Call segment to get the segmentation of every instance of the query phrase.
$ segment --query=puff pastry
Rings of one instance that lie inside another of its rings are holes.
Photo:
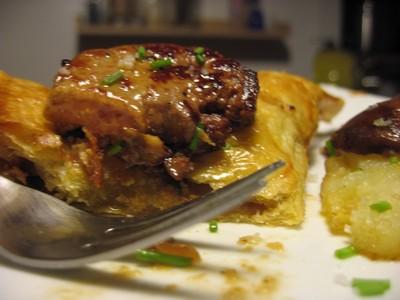
[[[245,204],[232,212],[221,217],[224,221],[243,222],[261,224],[294,226],[300,224],[304,218],[304,189],[308,166],[307,150],[310,139],[317,127],[319,115],[319,106],[327,96],[318,86],[309,81],[297,76],[279,72],[270,72],[260,71],[258,75],[260,89],[257,106],[255,122],[253,126],[232,134],[228,141],[232,146],[228,149],[203,155],[196,160],[195,170],[192,176],[193,180],[200,183],[207,184],[216,189],[237,180],[274,161],[281,159],[286,162],[286,166],[281,170],[273,174],[269,178],[267,187]],[[329,101],[335,101],[340,108],[341,102],[331,97]]]
[[[125,162],[117,157],[108,157],[100,162],[103,170],[103,180],[100,186],[91,177],[96,164],[90,159],[96,150],[84,139],[77,139],[72,143],[55,133],[52,124],[43,116],[48,100],[48,89],[36,83],[11,77],[1,71],[0,76],[0,144],[1,174],[27,184],[27,178],[37,175],[43,182],[43,189],[71,203],[75,203],[88,210],[101,213],[112,213],[128,215],[143,215],[164,209],[193,198],[211,189],[217,189],[252,172],[269,163],[281,159],[286,162],[286,166],[270,178],[268,186],[243,206],[220,218],[225,221],[244,222],[259,224],[295,226],[301,223],[304,217],[304,186],[308,168],[307,147],[317,125],[320,106],[327,98],[337,110],[341,105],[341,101],[328,96],[316,85],[307,80],[296,76],[278,72],[258,72],[259,90],[255,120],[252,126],[234,131],[228,136],[226,146],[222,149],[212,152],[200,154],[193,158],[194,171],[190,173],[186,183],[176,184],[161,170],[147,166],[139,166],[127,167]]]

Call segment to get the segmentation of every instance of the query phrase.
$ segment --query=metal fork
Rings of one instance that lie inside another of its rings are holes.
[[[156,215],[145,218],[124,218],[96,216],[75,208],[53,197],[35,190],[19,185],[0,176],[0,256],[18,264],[35,268],[58,269],[74,268],[98,261],[111,259],[130,254],[137,250],[151,246],[196,223],[210,219],[237,206],[249,199],[250,196],[266,185],[266,176],[284,165],[283,161],[278,161],[261,169],[249,176],[220,189]]]

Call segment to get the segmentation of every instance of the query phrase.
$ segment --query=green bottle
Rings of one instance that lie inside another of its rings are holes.
[[[314,64],[314,78],[316,82],[321,83],[328,83],[344,87],[351,88],[355,88],[356,66],[354,56],[344,50],[339,49],[334,47],[333,42],[329,41],[325,43],[325,44],[322,50],[315,55]]]

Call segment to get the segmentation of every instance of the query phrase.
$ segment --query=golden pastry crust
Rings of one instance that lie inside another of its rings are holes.
[[[101,161],[103,172],[103,180],[99,186],[91,179],[93,150],[87,140],[75,141],[72,145],[53,132],[51,125],[43,116],[47,101],[48,89],[29,81],[13,78],[0,72],[0,159],[4,162],[0,172],[17,180],[21,175],[12,168],[19,167],[19,160],[29,161],[34,167],[37,174],[44,180],[47,191],[71,203],[83,203],[86,209],[96,212],[141,216],[168,208],[191,199],[204,192],[204,187],[219,188],[281,158],[287,165],[270,177],[268,186],[246,204],[221,218],[225,221],[243,222],[267,225],[285,225],[294,226],[300,224],[304,217],[304,187],[308,167],[307,146],[318,122],[318,107],[325,95],[318,86],[300,77],[278,72],[259,72],[258,77],[261,89],[259,94],[255,122],[253,126],[236,131],[229,136],[228,141],[230,147],[210,153],[199,155],[195,160],[195,170],[190,177],[192,183],[180,184],[175,183],[163,172],[156,168],[141,166],[127,168],[125,162],[117,157],[104,155]]]
[[[0,71],[0,137],[2,140],[2,145],[8,145],[7,149],[2,146],[2,150],[8,150],[1,154],[2,159],[10,160],[26,149],[26,145],[30,144],[32,155],[43,152],[47,155],[52,156],[52,149],[59,149],[61,145],[61,141],[59,137],[52,132],[50,123],[46,121],[42,113],[47,101],[48,89],[31,81],[13,78]],[[36,154],[31,156],[36,159]]]
[[[17,169],[26,176],[37,175],[41,177],[45,184],[47,189],[55,193],[60,192],[65,195],[79,198],[80,192],[87,183],[82,169],[73,159],[62,142],[61,138],[53,132],[51,125],[45,118],[43,114],[44,109],[47,104],[49,90],[45,87],[32,81],[15,78],[0,71],[0,158],[3,162],[3,174],[7,173],[6,170]],[[20,175],[16,180],[23,181],[24,176]]]
[[[304,188],[308,167],[307,146],[317,126],[319,113],[319,106],[324,98],[324,92],[316,85],[311,82],[300,77],[279,72],[263,72],[258,73],[260,89],[257,105],[255,124],[251,127],[232,134],[228,141],[232,145],[229,149],[204,155],[195,161],[195,170],[192,175],[193,181],[205,184],[210,184],[213,189],[219,188],[245,176],[268,164],[280,159],[285,161],[286,165],[283,169],[271,175],[268,181],[268,186],[255,196],[252,200],[220,218],[225,221],[240,222],[259,224],[296,226],[304,220]],[[339,107],[342,101],[337,100]]]
[[[18,79],[0,71],[0,170],[1,174],[26,185],[28,176],[39,176],[44,182],[45,190],[70,203],[81,203],[87,206],[90,210],[102,213],[123,213],[129,215],[147,214],[173,206],[185,201],[178,189],[174,186],[167,184],[168,180],[157,170],[143,168],[139,167],[127,169],[121,160],[111,157],[103,161],[104,177],[101,187],[96,186],[91,177],[93,151],[85,142],[75,144],[71,146],[64,142],[60,136],[54,133],[51,124],[44,118],[44,111],[47,104],[49,91],[46,87],[28,80]]]

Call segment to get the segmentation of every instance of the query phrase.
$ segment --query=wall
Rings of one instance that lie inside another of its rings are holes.
[[[75,23],[77,15],[83,11],[84,0],[0,0],[0,68],[14,75],[32,79],[49,85],[61,59],[72,57],[76,50],[76,30]],[[259,61],[245,61],[244,63],[257,70],[269,68],[285,70],[312,78],[312,59],[324,39],[328,38],[339,41],[340,7],[340,0],[261,0],[267,23],[277,20],[289,21],[292,27],[292,31],[287,41],[291,54],[291,60],[287,63],[275,63]],[[229,0],[203,0],[203,4],[200,10],[202,16],[209,19],[227,19],[229,15]]]
[[[263,5],[267,21],[272,22],[275,20],[290,20],[291,26],[291,33],[287,41],[288,46],[291,51],[291,61],[287,64],[266,64],[267,67],[282,69],[308,77],[312,78],[312,63],[314,55],[319,49],[323,40],[330,39],[337,43],[340,39],[340,0],[300,0],[295,1],[291,0],[264,0]]]
[[[243,63],[256,70],[269,69],[285,70],[294,73],[311,78],[313,77],[312,66],[313,58],[315,54],[320,48],[322,42],[328,39],[333,40],[337,45],[340,39],[340,22],[341,0],[261,0],[261,5],[267,25],[275,21],[290,22],[291,28],[291,33],[287,40],[287,44],[291,53],[291,60],[287,63],[277,63],[266,61],[243,61]],[[229,0],[220,1],[210,0],[203,0],[204,5],[201,10],[202,17],[214,19],[216,18],[229,19]]]
[[[70,57],[75,53],[76,45],[76,17],[81,11],[84,0],[8,0],[10,1],[0,0],[0,68],[13,75],[31,79],[49,85],[54,75],[60,64],[61,59]]]

